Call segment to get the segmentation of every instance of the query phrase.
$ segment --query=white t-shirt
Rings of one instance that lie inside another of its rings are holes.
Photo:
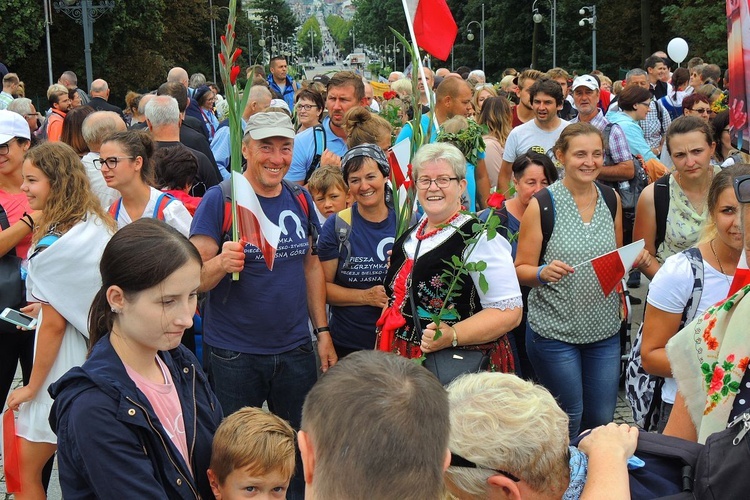
[[[647,300],[648,304],[665,312],[677,314],[682,314],[693,291],[694,280],[689,259],[681,252],[667,258],[663,265],[655,275],[650,285]],[[702,314],[711,306],[727,297],[731,281],[733,277],[725,275],[703,260],[704,273],[702,295],[696,311],[696,317]],[[665,382],[662,388],[662,400],[673,405],[677,390],[677,385],[673,378],[665,378]]]
[[[190,228],[192,221],[192,217],[181,201],[174,198],[166,207],[163,212],[164,216],[164,222],[176,229],[186,237],[189,237]],[[141,217],[144,218],[152,218],[157,201],[162,192],[150,186],[150,198]],[[121,205],[117,218],[118,230],[133,222],[130,216],[123,205]]]
[[[549,153],[563,130],[570,122],[560,119],[560,124],[556,129],[549,131],[539,128],[536,124],[535,119],[528,122],[514,128],[510,133],[506,141],[505,148],[503,154],[503,160],[512,163],[519,155],[526,153],[532,146],[539,146]]]

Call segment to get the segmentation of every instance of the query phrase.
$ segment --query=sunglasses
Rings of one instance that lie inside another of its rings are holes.
[[[516,476],[505,471],[488,467],[477,465],[476,463],[472,462],[453,452],[451,452],[451,461],[450,465],[455,467],[459,467],[481,469],[489,470],[505,476],[515,482],[519,482],[522,480]]]
[[[743,175],[735,178],[734,183],[734,187],[735,193],[737,198],[740,203],[750,203],[750,175]]]

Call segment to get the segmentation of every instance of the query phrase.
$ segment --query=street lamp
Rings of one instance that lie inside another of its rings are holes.
[[[591,13],[591,17],[584,18],[579,21],[579,26],[583,27],[588,23],[590,24],[592,31],[592,71],[596,69],[596,26],[597,20],[596,9],[596,5],[582,7],[579,11],[579,15],[586,15],[587,11]]]
[[[556,60],[556,24],[557,0],[547,0],[550,6],[551,12],[552,39],[553,41],[553,67],[557,67]],[[544,18],[535,6],[538,0],[534,0],[532,7],[533,14],[532,18],[535,24],[536,25],[540,24]],[[535,27],[532,51],[532,66],[535,66],[536,38],[536,32],[537,26]]]
[[[105,13],[112,10],[114,6],[114,0],[103,0],[101,3],[94,5],[91,0],[57,0],[54,5],[55,10],[59,12],[61,11],[79,24],[82,24],[84,35],[84,46],[86,73],[87,84],[90,87],[93,80],[93,75],[91,53],[91,45],[93,42],[93,24],[95,20]]]
[[[311,29],[310,28],[309,32],[311,40],[311,62],[313,61],[314,57],[314,41],[316,37],[316,33]]]
[[[355,38],[355,34],[353,29],[349,31],[352,38],[352,52],[356,52]]]
[[[474,35],[471,31],[471,24],[478,24],[480,31],[480,44],[482,56],[482,71],[485,72],[485,6],[484,2],[481,6],[481,23],[474,21],[470,21],[467,25],[467,30],[470,32],[467,34],[467,38],[470,42],[474,40]]]

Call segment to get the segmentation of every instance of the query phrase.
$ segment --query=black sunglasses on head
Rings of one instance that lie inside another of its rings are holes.
[[[472,468],[489,470],[498,473],[507,477],[515,482],[519,482],[522,480],[514,475],[505,471],[499,469],[495,469],[488,467],[479,465],[466,459],[459,455],[451,451],[451,460],[450,465],[456,467]]]
[[[734,188],[737,198],[740,203],[750,203],[750,175],[742,175],[735,178],[734,183]]]

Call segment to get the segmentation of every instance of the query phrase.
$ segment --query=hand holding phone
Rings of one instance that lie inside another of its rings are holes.
[[[33,317],[11,308],[5,308],[0,315],[0,319],[4,320],[15,325],[25,329],[34,329],[37,324],[37,319]]]

